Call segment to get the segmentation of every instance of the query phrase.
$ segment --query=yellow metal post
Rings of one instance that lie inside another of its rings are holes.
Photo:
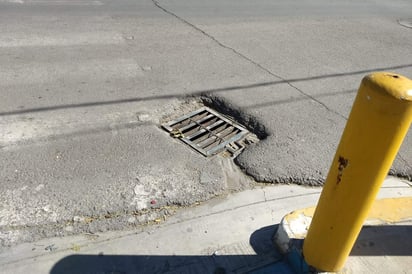
[[[397,74],[385,72],[369,74],[362,81],[339,145],[330,169],[303,246],[303,255],[308,264],[320,270],[327,271],[337,271],[342,268],[354,244],[382,183],[386,176],[398,151],[412,121],[412,80]]]

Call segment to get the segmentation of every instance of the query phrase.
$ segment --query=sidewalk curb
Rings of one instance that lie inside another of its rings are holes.
[[[283,217],[276,232],[273,237],[273,241],[281,253],[285,255],[294,270],[300,273],[310,273],[310,266],[308,266],[304,260],[302,252],[303,242],[305,238],[315,211],[315,207],[314,206],[291,212]],[[412,208],[412,197],[399,197],[395,198],[388,198],[376,200],[371,210],[367,219],[364,224],[364,226],[376,226],[388,224],[394,224],[408,221],[412,221],[412,211],[408,210]]]

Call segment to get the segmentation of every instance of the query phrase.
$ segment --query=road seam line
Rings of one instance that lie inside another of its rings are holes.
[[[274,73],[257,62],[243,54],[235,49],[224,44],[208,33],[195,25],[186,20],[174,13],[168,10],[160,5],[157,0],[152,0],[152,2],[156,7],[160,9],[164,12],[174,17],[185,24],[199,32],[213,41],[220,46],[231,51],[243,59],[251,63],[265,72],[274,77],[285,82],[288,85],[303,95],[322,106],[327,110],[339,116],[345,120],[347,120],[347,117],[332,109],[322,102],[294,85],[286,79]]]

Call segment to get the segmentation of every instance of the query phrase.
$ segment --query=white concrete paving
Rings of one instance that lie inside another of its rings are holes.
[[[158,225],[137,227],[134,231],[88,234],[72,237],[52,238],[11,247],[0,254],[1,273],[92,273],[116,271],[123,273],[182,273],[193,271],[197,273],[205,273],[223,266],[228,273],[243,273],[268,264],[279,262],[281,258],[271,241],[275,228],[285,214],[297,209],[315,205],[322,189],[288,185],[277,185],[275,186],[265,186],[215,199],[200,205],[180,210],[173,216]],[[407,273],[412,259],[412,254],[400,253],[390,249],[387,254],[373,254],[373,246],[368,246],[368,250],[355,248],[349,260],[346,268],[354,273],[369,273],[372,268],[375,273],[390,273],[391,269],[396,269],[403,273]],[[390,197],[412,197],[412,188],[407,182],[392,178],[387,178],[379,194],[379,198]],[[376,234],[371,228],[369,233],[363,233],[357,243],[361,247]],[[410,239],[409,235],[397,234],[398,238]],[[160,267],[168,262],[170,268],[164,269]],[[95,263],[102,257],[101,265]],[[373,239],[379,248],[379,240]],[[390,231],[383,235],[391,235]],[[220,256],[223,261],[218,261]]]

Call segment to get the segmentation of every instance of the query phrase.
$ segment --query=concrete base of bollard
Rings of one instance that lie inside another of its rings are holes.
[[[304,239],[307,233],[309,226],[311,222],[315,207],[311,207],[291,212],[283,218],[273,239],[276,245],[283,254],[288,253],[292,248],[294,243]]]
[[[284,216],[276,232],[273,237],[273,241],[278,248],[280,252],[284,254],[293,268],[298,273],[331,273],[329,272],[322,272],[313,268],[306,264],[303,257],[302,250],[303,242],[305,238],[315,210],[315,206],[294,211]],[[399,198],[389,198],[376,200],[374,204],[367,220],[365,221],[364,226],[381,226],[391,224],[391,225],[399,223],[412,223],[412,197],[401,197]],[[347,273],[346,268],[337,273]]]

